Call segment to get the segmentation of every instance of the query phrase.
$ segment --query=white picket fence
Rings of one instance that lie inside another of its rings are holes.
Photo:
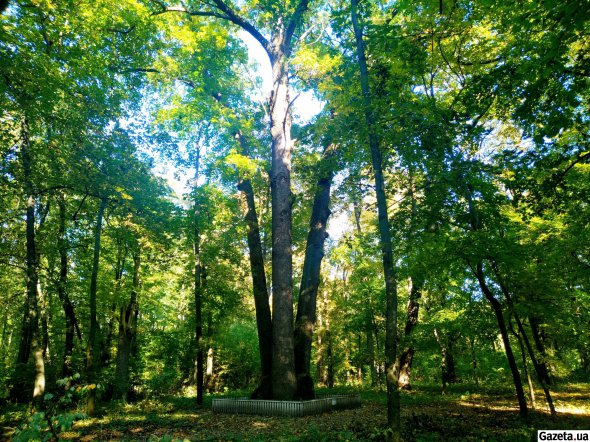
[[[246,414],[272,416],[299,417],[309,415],[317,414],[328,411],[358,407],[361,403],[360,394],[342,395],[324,396],[313,400],[303,401],[254,400],[246,398],[227,398],[213,399],[212,408],[213,412],[223,413]]]

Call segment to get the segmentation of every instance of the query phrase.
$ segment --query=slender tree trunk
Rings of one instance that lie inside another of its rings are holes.
[[[535,355],[534,350],[527,335],[524,327],[515,309],[511,294],[500,273],[499,267],[495,261],[491,259],[491,264],[500,287],[507,301],[514,318],[517,325],[519,342],[519,344],[521,339],[524,343],[540,383],[543,389],[551,415],[555,416],[556,412],[550,392],[546,381],[547,371],[542,370],[547,368],[544,364],[540,364]]]
[[[412,280],[412,285],[406,311],[406,322],[404,332],[405,348],[401,353],[399,359],[400,375],[398,383],[399,387],[406,390],[411,390],[410,380],[412,363],[415,352],[411,336],[412,332],[418,321],[419,307],[419,301],[422,295],[423,280],[415,276]]]
[[[476,386],[479,387],[478,368],[477,358],[476,358],[474,338],[468,338],[468,342],[470,350],[473,373],[473,374],[475,381]]]
[[[110,318],[109,319],[101,357],[101,365],[104,367],[108,365],[112,357],[112,343],[115,332],[115,324],[119,321],[120,313],[117,309],[117,305],[114,301],[111,306]],[[117,248],[117,255],[114,274],[115,290],[115,299],[118,299],[121,288],[128,251],[128,247],[123,239],[119,238],[116,240]]]
[[[365,327],[367,347],[367,364],[369,365],[371,376],[371,385],[374,386],[378,385],[379,381],[379,372],[375,352],[375,346],[379,353],[378,331],[375,324],[373,308],[371,300],[369,298],[367,301],[368,308],[366,318],[366,323]],[[353,213],[355,221],[355,227],[358,235],[360,239],[362,233],[361,224],[361,214],[362,212],[359,195],[353,194],[352,198],[353,208]]]
[[[86,364],[88,383],[94,386],[94,388],[90,388],[88,393],[87,412],[88,416],[93,416],[95,412],[96,392],[96,369],[97,361],[95,359],[99,354],[98,330],[97,311],[97,284],[101,243],[101,237],[103,218],[107,200],[104,195],[100,200],[100,204],[98,212],[94,235],[94,246],[93,263],[90,286],[90,322],[87,347],[87,359]]]
[[[526,355],[524,346],[522,338],[520,334],[516,332],[511,321],[509,321],[509,325],[510,331],[517,340],[519,348],[521,355],[523,370],[526,377],[530,395],[531,401],[531,407],[534,411],[536,408],[534,386],[527,365]]]
[[[522,338],[534,368],[538,379],[541,384],[552,417],[556,415],[556,411],[549,388],[543,376],[548,373],[542,371],[542,367],[547,367],[541,364],[540,364],[535,355],[534,351],[523,326],[522,322],[515,311],[514,313],[514,317],[517,324],[519,338]]]
[[[434,334],[436,339],[441,349],[441,376],[443,393],[445,392],[448,384],[457,382],[453,352],[452,349],[456,338],[441,336],[435,327]]]
[[[547,365],[547,361],[548,359],[546,350],[545,345],[543,341],[541,330],[538,319],[532,314],[529,318],[529,322],[531,329],[534,342],[538,352],[539,352],[540,358],[538,361],[538,367],[537,374],[543,382],[547,385],[552,385],[552,379],[550,375],[550,371]]]
[[[75,333],[77,332],[78,339],[81,340],[81,334],[75,314],[74,308],[69,298],[67,290],[68,268],[67,243],[66,234],[66,205],[63,193],[58,194],[59,219],[58,240],[58,251],[60,259],[59,269],[60,269],[57,287],[57,292],[63,308],[66,322],[64,352],[62,364],[62,376],[67,377],[73,375],[72,366],[72,359],[74,344]]]
[[[378,376],[376,364],[374,336],[375,332],[374,328],[374,321],[372,309],[370,309],[368,313],[369,313],[367,320],[365,334],[366,332],[367,352],[367,363],[369,367],[371,379],[371,386],[376,386],[378,383]]]
[[[325,304],[322,298],[318,311],[318,316],[317,320],[318,324],[318,329],[316,335],[316,349],[317,347],[316,356],[316,377],[317,381],[325,386],[325,377],[324,375],[325,371],[326,349],[325,330],[326,328],[324,319],[326,315]],[[323,298],[325,298],[324,294]]]
[[[358,0],[352,0],[351,16],[356,42],[361,89],[363,97],[364,111],[372,162],[372,167],[375,179],[375,185],[378,213],[378,222],[385,282],[386,302],[386,340],[385,344],[388,423],[392,440],[400,440],[401,423],[400,418],[400,398],[398,385],[399,369],[397,363],[397,288],[393,257],[391,236],[387,210],[387,205],[382,167],[382,159],[376,127],[374,112],[372,108],[371,95],[363,37],[363,29],[359,23],[357,14]]]
[[[247,228],[247,237],[250,265],[252,277],[258,336],[259,350],[261,365],[261,378],[259,386],[252,394],[252,398],[268,399],[272,398],[272,321],[268,293],[259,223],[256,209],[254,193],[251,181],[243,178],[238,184],[238,189],[243,192],[246,201],[247,211],[245,217]],[[238,139],[244,155],[248,156],[250,153],[243,135],[238,131],[235,135]]]
[[[117,357],[113,398],[127,401],[129,389],[129,370],[130,356],[132,352],[132,347],[136,337],[136,325],[138,313],[138,307],[137,296],[139,291],[140,281],[139,277],[140,273],[141,259],[139,247],[133,257],[134,267],[132,288],[129,302],[126,307],[120,309],[120,314],[118,340]]]
[[[506,355],[513,379],[519,405],[519,413],[522,418],[528,419],[528,411],[521,378],[512,349],[509,338],[506,323],[503,314],[501,305],[492,292],[487,284],[483,270],[483,264],[480,260],[476,265],[474,272],[483,293],[490,304],[496,317],[504,346],[504,350]],[[481,229],[479,215],[472,197],[473,189],[468,185],[466,189],[466,197],[468,204],[468,214],[472,230],[477,231]]]
[[[457,382],[457,379],[453,351],[453,346],[452,341],[448,341],[446,346],[442,347],[442,373],[443,385],[451,384]]]
[[[294,356],[293,323],[292,238],[291,234],[292,216],[291,171],[291,158],[292,142],[290,137],[291,125],[288,73],[288,54],[283,47],[285,43],[283,32],[278,32],[274,37],[272,43],[273,49],[272,66],[273,88],[270,103],[270,115],[272,144],[271,161],[272,248],[272,319],[273,323],[272,372],[272,393],[274,398],[280,400],[291,400],[295,395],[297,386],[296,381]]]
[[[204,375],[203,329],[202,310],[202,304],[203,290],[201,278],[202,278],[202,266],[200,252],[200,228],[199,224],[200,206],[198,191],[198,185],[200,162],[200,150],[198,150],[196,155],[195,170],[195,186],[194,190],[195,194],[194,207],[194,241],[193,245],[194,257],[194,288],[195,310],[196,328],[195,326],[197,351],[195,363],[195,376],[197,392],[196,400],[198,405],[203,405]]]
[[[20,150],[20,154],[23,171],[23,179],[26,197],[26,213],[25,217],[26,233],[26,294],[18,355],[13,378],[13,387],[10,397],[19,400],[28,400],[31,389],[27,388],[28,381],[24,376],[31,352],[33,353],[34,365],[34,377],[33,400],[42,406],[45,383],[45,376],[42,344],[40,339],[38,294],[37,289],[38,277],[38,267],[35,231],[35,194],[32,179],[32,163],[30,149],[29,128],[26,118],[22,123],[21,132],[22,141]]]
[[[26,254],[27,296],[29,299],[29,305],[31,309],[31,332],[32,338],[31,343],[35,369],[35,373],[33,395],[33,402],[34,400],[41,408],[45,389],[45,371],[43,355],[43,347],[40,339],[38,319],[40,314],[38,303],[38,266],[35,236],[35,202],[32,182],[31,181],[31,162],[29,154],[28,127],[22,132],[26,140],[23,144],[23,167],[25,174],[25,184],[28,197],[26,217]]]
[[[7,340],[6,337],[8,325],[7,323],[8,317],[8,309],[5,309],[3,314],[2,321],[2,337],[0,343],[0,363],[3,364],[5,363],[6,355],[8,354],[10,347],[11,336],[9,335]]]
[[[212,347],[209,347],[207,353],[206,366],[206,370],[205,374],[206,378],[205,384],[209,393],[213,393],[214,389],[213,377],[214,373],[214,351]]]
[[[330,326],[329,319],[327,319],[326,326],[326,331],[325,335],[326,343],[326,361],[327,365],[326,370],[326,379],[325,383],[328,388],[331,389],[334,387],[334,369],[333,346],[333,341]]]
[[[48,316],[47,301],[43,292],[40,279],[38,274],[38,278],[36,286],[37,292],[37,296],[39,307],[40,329],[40,343],[42,350],[42,355],[44,360],[49,358],[49,335]],[[40,261],[40,254],[38,253],[36,262],[39,263]]]
[[[520,415],[525,419],[528,413],[527,406],[520,374],[518,370],[512,349],[509,339],[505,320],[502,312],[502,308],[500,302],[495,297],[489,288],[485,280],[482,263],[478,262],[476,270],[476,275],[481,289],[494,311],[500,331],[504,346],[505,352],[512,375],[519,405]]]
[[[317,293],[320,281],[321,264],[324,254],[324,242],[328,235],[326,229],[329,215],[330,191],[333,175],[332,167],[328,162],[334,151],[334,146],[330,145],[325,149],[320,166],[322,170],[321,176],[318,181],[315,193],[307,240],[295,325],[294,339],[295,365],[297,380],[297,397],[306,400],[315,398],[313,381],[310,371],[312,341],[313,337],[313,330],[316,319],[316,309]]]

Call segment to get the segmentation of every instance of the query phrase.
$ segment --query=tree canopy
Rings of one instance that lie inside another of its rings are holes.
[[[140,0],[103,1],[34,0],[0,5],[0,323],[0,401],[29,403],[46,418],[48,437],[59,437],[52,420],[74,402],[84,403],[88,416],[109,400],[132,401],[173,391],[196,395],[199,407],[206,395],[245,389],[256,399],[305,400],[316,397],[316,388],[340,385],[386,389],[387,422],[384,438],[401,440],[403,396],[415,386],[435,379],[444,391],[456,383],[510,385],[522,419],[528,418],[537,385],[552,416],[558,411],[551,395],[560,383],[588,380],[590,373],[590,4],[584,1],[472,2],[254,0],[245,2]],[[270,61],[268,73],[248,58],[255,45]],[[312,95],[317,109],[303,109],[303,97]]]

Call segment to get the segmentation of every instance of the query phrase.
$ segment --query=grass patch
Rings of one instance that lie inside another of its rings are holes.
[[[99,416],[76,422],[71,430],[60,434],[61,440],[102,441],[112,440],[127,441],[157,441],[170,442],[178,440],[201,441],[376,441],[383,440],[386,417],[386,393],[378,389],[335,388],[331,390],[318,389],[317,394],[343,394],[360,392],[363,402],[362,408],[295,418],[213,414],[210,407],[212,396],[206,396],[204,406],[198,408],[194,396],[180,395],[167,395],[131,404],[116,402],[102,404]],[[528,423],[520,420],[517,413],[516,400],[510,390],[506,389],[496,392],[486,389],[477,389],[472,385],[453,385],[443,394],[439,386],[417,384],[412,391],[402,393],[402,420],[404,441],[467,440],[513,441],[530,440],[537,429],[590,429],[590,384],[574,384],[557,386],[554,395],[559,411],[557,418],[552,418],[544,410],[542,391],[537,394],[538,411],[532,412]],[[11,407],[3,409],[0,419],[2,426],[13,425],[27,416],[26,407]],[[214,397],[228,397],[245,396],[244,392],[234,392]]]

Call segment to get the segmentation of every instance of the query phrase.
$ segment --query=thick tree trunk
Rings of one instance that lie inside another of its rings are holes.
[[[97,284],[101,243],[101,236],[104,213],[107,202],[107,198],[103,196],[100,200],[100,205],[98,210],[94,236],[93,266],[92,268],[89,297],[90,301],[90,322],[87,347],[87,357],[86,366],[88,383],[95,386],[88,391],[87,409],[87,414],[92,417],[95,413],[96,391],[96,366],[98,361],[95,360],[99,353],[97,310]]]
[[[421,278],[415,277],[412,280],[412,285],[406,311],[406,322],[404,330],[404,349],[401,353],[399,360],[400,373],[398,383],[400,389],[411,390],[411,368],[415,351],[411,338],[412,332],[418,321],[419,307],[419,301],[422,295],[422,290],[423,282]]]
[[[386,340],[385,344],[388,426],[391,431],[391,439],[400,440],[401,423],[400,418],[400,398],[398,385],[399,369],[397,363],[397,287],[393,256],[391,236],[389,223],[382,165],[382,158],[371,99],[371,95],[366,58],[363,39],[363,30],[359,23],[357,13],[358,0],[352,0],[351,16],[356,42],[361,89],[363,97],[364,111],[372,162],[372,167],[375,179],[375,186],[378,214],[378,220],[386,294]]]
[[[252,398],[270,399],[272,395],[272,322],[268,293],[259,223],[256,208],[253,188],[250,179],[242,179],[238,184],[238,189],[243,192],[246,201],[247,211],[245,217],[247,228],[247,239],[253,286],[260,359],[261,363],[261,378],[259,386],[252,394]],[[250,154],[246,141],[240,132],[235,133],[242,149],[242,153],[247,156]]]
[[[291,158],[292,142],[290,137],[291,125],[288,73],[288,55],[285,51],[284,33],[280,32],[274,36],[272,43],[273,49],[272,66],[273,88],[269,102],[272,144],[271,161],[272,248],[272,324],[273,335],[272,358],[272,397],[279,400],[292,400],[296,392],[296,381],[294,355],[293,324],[292,239],[291,233],[292,219],[291,168]]]
[[[133,344],[136,338],[138,307],[137,297],[140,283],[139,279],[141,260],[139,246],[133,257],[134,266],[133,277],[133,284],[129,302],[126,307],[120,309],[117,355],[113,398],[127,401],[129,388],[129,367]]]
[[[477,263],[476,274],[480,287],[486,298],[490,303],[495,314],[503,342],[506,355],[512,375],[519,405],[520,414],[523,418],[527,417],[528,411],[525,397],[521,378],[516,363],[509,339],[505,320],[502,312],[502,308],[500,302],[495,297],[487,285],[483,271],[482,263]]]
[[[317,293],[320,281],[321,264],[324,254],[324,242],[328,235],[326,229],[329,215],[330,191],[333,175],[332,167],[327,162],[333,153],[334,146],[330,145],[325,149],[320,167],[322,168],[321,176],[318,181],[315,193],[307,240],[295,325],[294,339],[295,365],[297,380],[297,397],[305,400],[313,399],[315,395],[313,381],[310,370],[313,330],[316,319],[316,309]]]

